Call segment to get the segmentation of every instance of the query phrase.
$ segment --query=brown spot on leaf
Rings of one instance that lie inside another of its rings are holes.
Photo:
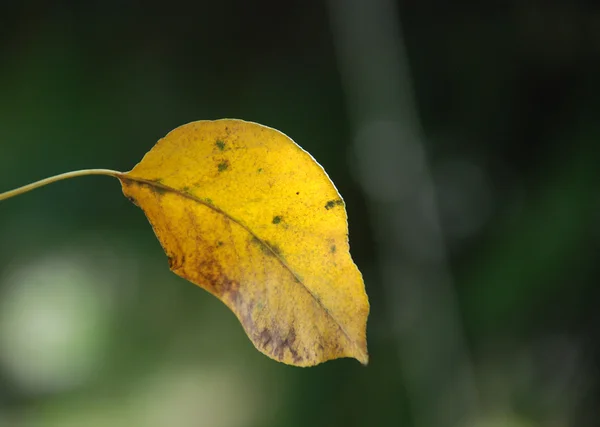
[[[260,347],[269,352],[278,360],[284,360],[286,351],[289,351],[295,363],[299,363],[304,360],[304,356],[301,355],[295,345],[296,337],[296,332],[293,326],[292,326],[287,333],[285,337],[282,337],[281,331],[277,329],[264,328],[260,333],[255,335]]]
[[[331,253],[335,253],[336,251],[336,245],[331,245],[330,250]]]
[[[220,139],[217,139],[215,143],[215,144],[220,151],[224,151],[226,145],[225,142]]]
[[[173,271],[178,269],[182,267],[185,262],[185,255],[183,254],[180,256],[176,255],[167,255],[168,259],[169,268]]]
[[[221,265],[217,262],[215,258],[211,256],[207,253],[205,257],[199,262],[196,269],[199,273],[206,283],[207,287],[222,298],[228,298],[236,304],[239,297],[239,282],[231,279],[225,273]],[[213,245],[212,250],[215,249]]]
[[[299,362],[304,359],[299,355],[297,350],[293,347],[296,339],[296,333],[294,327],[291,327],[285,339],[281,339],[281,336],[277,335],[273,335],[274,342],[273,349],[273,353],[281,360],[283,360],[286,348],[290,351],[292,357],[297,364]]]
[[[260,342],[264,349],[270,343],[272,339],[272,336],[270,332],[266,328],[260,333],[259,338]]]
[[[230,279],[225,275],[220,275],[218,282],[218,286],[221,290],[221,294],[224,295],[228,294],[232,300],[236,300],[239,295],[239,282]]]
[[[282,218],[281,216],[277,216],[273,217],[272,223],[275,224],[279,224],[281,222]]]

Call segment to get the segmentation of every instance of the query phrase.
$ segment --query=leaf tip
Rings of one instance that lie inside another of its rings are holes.
[[[359,348],[358,348],[356,353],[353,356],[356,360],[360,362],[364,367],[368,366],[369,362],[369,355],[366,349],[361,347]]]

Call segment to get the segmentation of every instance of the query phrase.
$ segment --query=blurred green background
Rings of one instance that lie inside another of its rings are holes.
[[[107,177],[85,177],[59,183],[0,203],[0,426],[131,426],[135,427],[342,426],[600,426],[600,192],[600,7],[590,1],[509,1],[501,7],[487,4],[454,5],[438,0],[392,2],[387,0],[151,2],[112,1],[58,2],[42,1],[0,2],[0,192],[58,173],[85,168],[131,169],[158,139],[177,126],[195,120],[234,117],[263,123],[287,133],[323,165],[347,203],[352,256],[363,273],[372,308],[368,326],[369,367],[345,358],[304,370],[274,362],[255,350],[235,318],[216,298],[169,272],[167,261],[143,213],[122,196],[118,182]]]

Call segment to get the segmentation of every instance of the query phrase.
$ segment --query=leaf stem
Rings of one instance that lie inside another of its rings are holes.
[[[107,169],[86,169],[76,171],[68,172],[43,179],[38,181],[0,194],[0,201],[5,200],[47,185],[58,181],[82,176],[93,175],[105,175],[117,178],[124,173]]]

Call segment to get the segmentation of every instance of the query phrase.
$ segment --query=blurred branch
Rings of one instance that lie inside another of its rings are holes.
[[[369,199],[371,217],[381,255],[381,269],[392,328],[397,340],[399,356],[409,398],[415,426],[444,426],[465,425],[477,415],[477,392],[462,330],[456,299],[449,274],[432,179],[428,167],[410,82],[408,66],[394,3],[390,0],[330,0],[329,4],[335,45],[353,124],[354,148],[358,163],[359,179]]]

